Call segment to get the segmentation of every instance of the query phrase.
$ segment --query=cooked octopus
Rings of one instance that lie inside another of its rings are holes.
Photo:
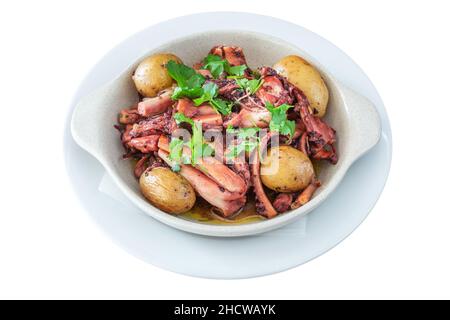
[[[301,177],[307,172],[313,172],[311,161],[325,160],[334,165],[339,161],[336,150],[336,131],[328,125],[324,119],[318,117],[301,88],[297,87],[271,67],[266,66],[253,70],[249,69],[242,47],[219,45],[212,48],[206,58],[190,68],[180,63],[181,59],[171,59],[163,54],[157,55],[157,61],[170,61],[160,65],[165,85],[156,96],[141,97],[138,103],[120,111],[116,128],[120,131],[122,144],[125,150],[124,158],[136,158],[134,174],[138,180],[144,173],[159,167],[169,168],[181,176],[180,181],[191,185],[197,196],[202,198],[224,217],[228,218],[239,212],[250,198],[256,199],[256,212],[267,219],[304,205],[309,202],[321,184],[316,173]],[[291,151],[278,157],[289,156],[289,172],[282,168],[268,176],[263,171],[262,164],[265,160],[264,150],[268,149],[282,151],[274,141],[283,146],[289,146]],[[141,87],[147,82],[154,86],[158,79],[140,79],[139,92],[154,92]],[[189,132],[190,140],[184,141],[174,135],[179,129]],[[300,177],[302,184],[287,181],[296,174]],[[212,133],[213,139],[206,140],[207,133]],[[178,192],[175,184],[170,192]],[[303,157],[297,157],[295,152],[300,153]],[[229,140],[230,133],[235,135]],[[146,63],[153,58],[148,57]]]

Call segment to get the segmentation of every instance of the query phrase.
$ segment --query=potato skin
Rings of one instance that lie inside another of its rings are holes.
[[[140,187],[143,194],[153,205],[168,213],[175,214],[180,214],[190,210],[194,205],[196,201],[196,196],[194,190],[187,180],[180,175],[165,167],[158,167],[153,169],[149,168],[140,176]]]
[[[167,72],[166,65],[170,60],[174,60],[176,62],[181,63],[181,59],[172,54],[164,53],[152,55],[146,58],[138,65],[132,78],[139,93],[146,97],[154,97],[162,90],[171,87],[174,81]]]
[[[263,184],[267,187],[278,192],[296,192],[302,190],[308,186],[315,174],[311,161],[304,153],[297,149],[290,146],[279,146],[268,150],[267,155],[261,164],[261,179]],[[278,170],[277,167],[277,160],[278,162]]]
[[[307,61],[300,57],[295,55],[291,55],[283,58],[272,67],[280,74],[284,76],[293,84],[303,91],[310,103],[311,107],[317,111],[316,115],[320,117],[324,116],[326,112],[329,96],[328,89],[318,70],[307,62]]]

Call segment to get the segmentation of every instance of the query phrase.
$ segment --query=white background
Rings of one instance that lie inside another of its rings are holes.
[[[128,1],[3,1],[0,5],[0,108],[5,117],[1,119],[0,214],[0,298],[190,298],[195,299],[258,298],[450,298],[450,250],[449,169],[449,94],[450,51],[449,47],[450,11],[446,1],[290,1],[241,0],[215,1]],[[394,140],[394,155],[390,177],[380,200],[366,221],[348,238],[335,249],[307,264],[283,273],[256,279],[228,281],[198,279],[171,273],[149,265],[127,254],[97,229],[77,202],[65,173],[62,149],[62,135],[65,116],[73,94],[86,73],[109,49],[130,35],[152,24],[174,17],[191,13],[222,10],[245,11],[275,16],[301,25],[325,37],[349,54],[367,73],[383,98],[390,117]]]

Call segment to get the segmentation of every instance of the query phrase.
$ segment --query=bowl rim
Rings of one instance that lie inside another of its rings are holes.
[[[189,232],[202,235],[220,237],[236,237],[260,234],[283,226],[289,223],[293,222],[309,213],[327,199],[341,181],[350,167],[362,154],[352,158],[347,156],[333,175],[328,184],[324,186],[321,193],[303,206],[279,215],[271,219],[243,224],[217,225],[190,220],[166,213],[136,195],[126,182],[122,180],[109,163],[110,160],[103,155],[91,150],[78,138],[73,125],[73,119],[78,106],[81,102],[75,106],[71,127],[72,135],[75,141],[84,149],[93,155],[102,165],[122,192],[138,207],[148,215],[172,227]],[[91,94],[95,94],[99,90],[110,86],[118,80],[128,74],[135,65],[139,63],[145,56],[158,51],[159,48],[201,36],[220,33],[222,34],[241,33],[257,36],[261,39],[271,41],[293,49],[293,53],[299,54],[319,70],[321,74],[326,76],[326,82],[331,81],[342,104],[346,105],[345,95],[343,91],[344,86],[312,56],[301,48],[278,37],[264,33],[239,29],[231,29],[222,28],[215,30],[210,30],[206,32],[196,32],[185,36],[177,37],[162,43],[141,53],[121,72]],[[348,116],[348,110],[343,112]]]

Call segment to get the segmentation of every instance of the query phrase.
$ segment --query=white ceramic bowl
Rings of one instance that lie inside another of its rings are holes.
[[[300,49],[282,40],[258,33],[234,30],[230,31],[223,30],[193,35],[175,40],[146,52],[142,58],[157,52],[168,52],[176,54],[188,65],[192,65],[206,55],[210,48],[217,44],[231,44],[241,46],[244,50],[249,66],[253,68],[265,65],[270,66],[286,55],[295,54],[302,56],[320,71],[329,89],[330,99],[325,119],[337,132],[337,150],[339,157],[338,165],[325,165],[318,176],[323,186],[318,189],[311,201],[299,208],[280,215],[272,219],[241,225],[215,225],[193,221],[170,215],[152,206],[141,194],[138,183],[134,176],[131,162],[121,159],[124,151],[117,132],[113,127],[117,120],[117,115],[120,110],[138,101],[138,95],[130,76],[141,59],[129,66],[121,75],[79,102],[72,116],[71,129],[74,140],[84,149],[100,161],[117,185],[132,202],[150,216],[175,228],[194,233],[212,236],[231,237],[257,234],[278,228],[289,223],[310,212],[326,199],[338,185],[351,165],[379,141],[381,129],[379,117],[373,104],[365,98],[347,88],[336,80],[311,57]]]

